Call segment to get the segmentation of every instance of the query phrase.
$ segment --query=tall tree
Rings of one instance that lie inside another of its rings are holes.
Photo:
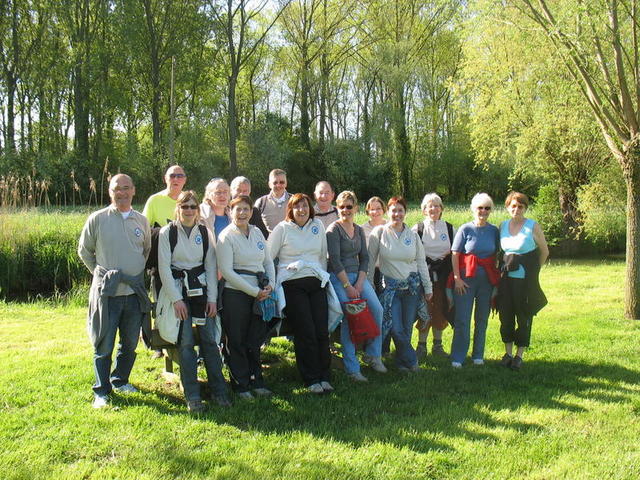
[[[586,9],[583,4],[566,1],[550,6],[546,0],[510,0],[510,4],[514,5],[524,13],[536,24],[565,60],[565,66],[589,106],[610,150],[621,166],[627,189],[627,222],[625,304],[625,315],[629,318],[640,319],[640,47],[638,36],[640,17],[636,0],[593,0]]]
[[[231,176],[236,176],[238,172],[237,156],[238,118],[236,106],[236,90],[241,72],[256,53],[258,49],[265,40],[266,36],[291,0],[284,0],[265,22],[264,26],[260,28],[262,11],[270,4],[269,0],[260,0],[256,2],[250,2],[246,0],[212,0],[210,4],[210,10],[216,21],[218,30],[223,33],[226,50],[225,62],[227,66],[227,115],[229,150],[229,167]]]

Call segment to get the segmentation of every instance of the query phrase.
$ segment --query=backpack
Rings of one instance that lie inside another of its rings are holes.
[[[145,267],[149,271],[151,275],[157,275],[158,265],[158,254],[159,234],[161,227],[155,225],[151,229],[151,248]],[[173,254],[177,241],[178,236],[177,225],[171,221],[169,229],[169,241],[171,253]],[[206,226],[198,224],[203,241],[203,265],[204,263],[209,246],[208,232]],[[159,287],[157,289],[159,292]]]
[[[450,245],[452,245],[453,239],[453,227],[450,223],[445,221],[448,233]],[[417,224],[417,232],[421,240],[422,240],[424,232],[424,223],[425,222],[421,221]]]

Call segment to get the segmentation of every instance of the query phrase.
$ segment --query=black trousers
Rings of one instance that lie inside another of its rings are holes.
[[[533,317],[524,312],[526,299],[525,284],[524,279],[506,277],[501,280],[500,290],[499,311],[499,316],[501,324],[500,331],[503,343],[513,343],[519,347],[529,347]]]
[[[296,361],[298,369],[306,386],[325,381],[329,381],[331,360],[329,348],[328,317],[328,307],[326,290],[322,288],[320,280],[315,277],[306,277],[282,282],[286,300],[285,312],[293,329]]]
[[[225,337],[224,351],[226,362],[229,367],[231,375],[231,385],[235,392],[246,392],[253,388],[264,388],[260,357],[260,348],[265,338],[266,332],[266,325],[260,316],[253,313],[254,298],[241,291],[228,288],[224,288],[223,295],[222,323]]]

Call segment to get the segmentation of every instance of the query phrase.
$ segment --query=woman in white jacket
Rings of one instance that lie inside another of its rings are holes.
[[[200,217],[197,195],[192,191],[183,191],[176,201],[176,220],[161,229],[159,234],[158,257],[159,272],[162,283],[158,303],[158,322],[161,336],[166,340],[177,344],[181,379],[189,411],[194,414],[204,411],[197,375],[197,356],[194,349],[195,342],[192,325],[198,330],[200,353],[204,360],[213,401],[222,406],[230,406],[226,385],[221,370],[222,366],[219,352],[214,335],[213,319],[216,315],[217,275],[216,261],[213,237],[205,227],[199,224]]]
[[[260,348],[265,338],[267,328],[264,319],[254,311],[254,302],[266,300],[273,290],[275,282],[275,274],[273,262],[266,249],[266,241],[259,228],[249,224],[253,203],[249,196],[239,195],[230,202],[230,210],[232,223],[221,232],[216,248],[219,269],[225,282],[222,298],[222,317],[225,336],[225,356],[230,370],[232,387],[241,399],[250,400],[254,398],[251,389],[258,396],[269,396],[273,393],[265,387],[260,360]]]
[[[293,327],[296,362],[298,369],[309,392],[317,394],[333,391],[330,381],[330,366],[331,360],[329,346],[327,285],[329,278],[327,270],[327,242],[323,224],[314,215],[311,199],[306,194],[298,193],[290,198],[287,205],[286,218],[275,227],[268,240],[269,250],[272,259],[278,259],[278,282],[282,285],[286,302],[285,314]]]

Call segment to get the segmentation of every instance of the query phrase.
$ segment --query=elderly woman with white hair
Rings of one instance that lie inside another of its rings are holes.
[[[200,206],[200,212],[203,223],[211,230],[216,239],[225,227],[226,228],[231,222],[228,207],[230,199],[230,188],[226,180],[219,177],[210,180],[205,189],[204,200]]]
[[[462,225],[456,234],[451,248],[454,292],[453,297],[455,309],[454,332],[450,357],[454,368],[460,368],[466,357],[470,342],[470,331],[471,313],[474,308],[474,330],[472,354],[473,365],[483,365],[487,325],[494,289],[498,284],[500,275],[496,267],[496,254],[500,246],[500,237],[498,228],[487,221],[494,204],[490,196],[485,193],[477,193],[471,201],[471,210],[474,215],[474,220]]]
[[[451,247],[456,230],[450,223],[441,219],[444,207],[441,197],[435,193],[429,193],[424,196],[421,205],[421,209],[425,219],[417,224],[412,228],[422,241],[433,287],[433,297],[428,306],[431,320],[427,326],[419,329],[419,340],[416,352],[419,359],[427,353],[427,341],[429,330],[433,330],[433,340],[432,355],[448,357],[443,347],[442,340],[443,331],[452,320],[453,310],[449,308],[446,298],[446,284],[451,272]]]

